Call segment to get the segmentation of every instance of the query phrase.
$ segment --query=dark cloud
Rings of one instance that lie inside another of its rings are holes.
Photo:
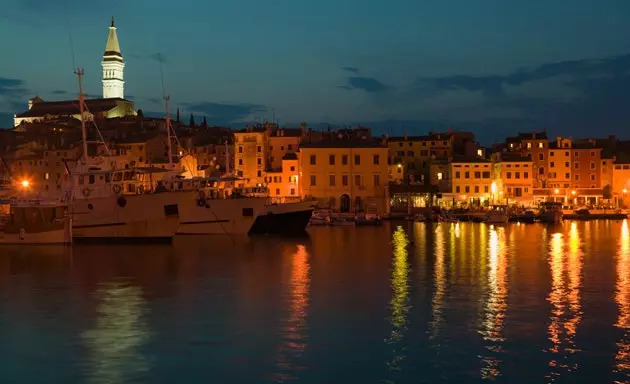
[[[28,90],[24,87],[25,83],[23,80],[16,79],[4,78],[0,77],[0,95],[7,98],[20,97],[28,93]]]
[[[340,88],[348,90],[362,90],[369,93],[376,93],[385,91],[391,88],[380,81],[374,78],[366,77],[347,77],[347,85],[337,86]]]
[[[199,103],[183,103],[182,106],[188,113],[199,114],[207,116],[209,122],[216,125],[231,124],[242,121],[250,117],[254,114],[267,111],[266,106],[246,103],[238,104],[229,104],[209,102],[201,102]]]
[[[356,67],[352,67],[346,66],[341,68],[344,71],[349,72],[354,74],[358,74],[359,73],[359,69]]]

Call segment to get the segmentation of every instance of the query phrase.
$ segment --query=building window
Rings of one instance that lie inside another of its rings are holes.
[[[579,181],[579,176],[577,173],[575,176],[574,174],[574,179],[577,181]]]
[[[544,159],[544,155],[543,153],[539,153],[539,161],[543,161]]]
[[[243,177],[243,172],[244,171],[240,170],[238,172],[237,170],[237,174],[239,177]]]
[[[336,184],[336,180],[335,175],[329,175],[329,186],[334,187]]]
[[[348,175],[342,175],[342,185],[344,186],[348,186]]]
[[[280,149],[282,151],[284,151],[284,146],[281,146]]]
[[[591,151],[591,156],[595,156],[595,152],[593,151]]]
[[[565,179],[570,179],[570,173],[565,173]]]
[[[595,174],[591,174],[590,177],[591,181],[595,181]]]
[[[329,155],[329,165],[335,165],[335,155]]]
[[[355,186],[361,186],[361,176],[359,175],[355,175]]]
[[[532,148],[532,143],[528,142],[527,144],[527,148],[530,149]]]
[[[290,166],[290,171],[293,171],[291,172],[295,171],[295,167],[294,166]]]
[[[458,179],[460,178],[460,171],[456,171],[455,174],[455,178]]]
[[[258,170],[257,173],[257,177],[261,177],[262,175],[262,171]]]
[[[276,188],[276,195],[280,195],[280,189]]]
[[[475,193],[479,193],[479,186],[475,186],[475,190],[474,188]]]
[[[244,147],[240,146],[238,148],[238,153],[243,153],[243,148]]]
[[[579,162],[575,162],[574,167],[575,169],[579,169]]]
[[[465,186],[465,192],[468,193],[470,192],[470,187],[469,186]]]
[[[481,177],[481,172],[474,172],[474,176],[476,179],[480,179]]]
[[[464,177],[464,178],[469,179],[470,177],[470,173],[467,171],[466,170]]]
[[[482,173],[483,178],[485,179],[489,179],[490,177],[490,172],[486,171]]]
[[[257,152],[260,153],[262,152],[262,146],[257,146]]]
[[[414,152],[412,151],[408,151],[407,154],[407,156],[412,157],[414,156]]]
[[[243,165],[243,159],[238,159],[238,165]]]
[[[524,172],[523,175],[523,177],[524,179],[528,179],[528,172]]]
[[[354,155],[354,164],[356,165],[360,165],[360,155]]]
[[[257,158],[257,163],[258,165],[262,165],[262,158]]]
[[[375,165],[379,165],[380,163],[380,158],[378,154],[377,154],[373,156],[373,164]]]
[[[550,151],[550,154],[549,152],[550,157],[554,157],[555,155],[555,151]]]
[[[481,149],[477,149],[477,156],[482,157],[483,155],[483,150]]]
[[[310,165],[316,165],[316,155],[310,155]]]
[[[48,180],[50,176],[49,173],[45,173],[44,177],[47,181]]]
[[[484,186],[484,193],[488,193],[489,192],[489,188],[486,184],[486,186]]]
[[[296,189],[292,188],[290,190],[290,195],[293,195],[291,196],[295,195],[295,190]]]
[[[292,144],[289,144],[287,148],[288,148],[289,152],[290,151],[294,150],[292,148]]]
[[[512,177],[512,176],[511,172],[507,172],[506,177],[507,179],[511,179]]]
[[[574,156],[577,157],[579,157],[579,152],[574,152]]]
[[[380,186],[380,175],[373,175],[373,178],[374,186]]]
[[[311,175],[310,178],[310,185],[312,186],[316,186],[316,175]]]
[[[593,162],[590,163],[590,168],[593,169],[597,168],[596,167],[596,164]]]
[[[516,179],[520,179],[520,172],[515,172],[515,177]]]
[[[551,161],[553,162],[550,162],[550,168],[554,168],[555,166],[555,162]]]
[[[544,143],[540,142],[539,144],[538,142],[538,148],[544,148]]]
[[[438,172],[437,175],[437,180],[443,180],[443,174],[442,172]]]
[[[342,155],[342,165],[348,165],[348,155]]]

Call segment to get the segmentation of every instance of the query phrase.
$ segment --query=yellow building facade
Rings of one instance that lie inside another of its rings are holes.
[[[326,207],[338,212],[359,212],[365,210],[367,206],[375,207],[381,215],[386,212],[388,176],[388,148],[379,142],[366,139],[360,140],[333,140],[310,144],[303,144],[300,149],[299,164],[302,195],[315,197],[319,202],[319,207]]]
[[[492,175],[493,167],[491,161],[481,158],[454,158],[450,164],[450,170],[452,190],[457,203],[471,203],[476,200],[482,203],[491,199]]]
[[[268,135],[265,129],[257,129],[254,127],[248,127],[241,131],[234,133],[234,169],[237,176],[243,178],[246,186],[261,184],[264,182],[265,161],[268,155]]]
[[[283,155],[281,169],[266,172],[264,178],[264,185],[267,187],[269,195],[274,201],[281,202],[300,199],[301,197],[299,170],[299,163],[298,156],[294,153]]]
[[[498,204],[506,204],[529,205],[533,203],[534,197],[533,193],[536,177],[534,164],[529,155],[525,156],[515,153],[498,153],[494,158],[493,180],[490,188],[491,194],[491,200]]]

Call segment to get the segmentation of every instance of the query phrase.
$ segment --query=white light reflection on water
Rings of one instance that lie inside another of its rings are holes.
[[[617,348],[615,356],[615,372],[620,374],[626,379],[618,383],[630,381],[630,231],[628,225],[628,220],[624,220],[622,225],[617,258],[617,276],[615,300],[618,307],[618,318],[615,326],[623,330],[623,335],[616,344]]]
[[[496,379],[500,374],[500,366],[501,360],[499,356],[503,351],[502,345],[505,340],[503,333],[505,314],[508,305],[507,302],[508,284],[507,277],[508,259],[505,244],[505,227],[491,227],[489,236],[488,279],[488,290],[487,301],[484,308],[485,316],[481,332],[486,348],[488,352],[485,356],[481,356],[482,361],[481,376],[484,379]]]
[[[131,285],[125,282],[111,282],[102,285],[95,294],[100,301],[97,309],[99,316],[93,329],[84,332],[83,338],[90,355],[88,359],[88,381],[92,383],[121,383],[142,380],[144,376],[150,369],[149,361],[145,358],[140,350],[150,339],[149,327],[145,320],[146,308],[146,302],[139,287]]]
[[[548,364],[551,370],[547,378],[553,381],[564,372],[571,372],[577,370],[577,364],[571,362],[571,355],[580,351],[577,347],[575,341],[578,326],[582,319],[581,295],[583,254],[581,248],[581,240],[576,222],[572,222],[568,242],[568,253],[566,248],[565,239],[561,233],[554,233],[551,239],[549,261],[549,265],[551,273],[551,290],[547,298],[552,307],[548,327],[548,338],[551,344],[547,351],[552,354]]]
[[[435,260],[433,282],[434,280],[435,289],[432,301],[432,319],[430,325],[430,339],[436,338],[442,326],[443,320],[443,312],[444,298],[446,291],[446,287],[445,258],[444,235],[442,225],[435,233],[435,241],[434,246]],[[454,243],[453,239],[451,239],[452,246]]]
[[[392,275],[391,279],[392,297],[390,304],[390,321],[392,328],[390,336],[385,342],[393,347],[393,358],[387,363],[389,370],[400,371],[400,366],[406,355],[404,349],[403,340],[407,327],[407,318],[409,310],[409,299],[408,294],[409,288],[408,275],[410,271],[408,256],[407,246],[409,242],[405,231],[402,227],[398,226],[393,234],[393,239],[394,253],[392,261]]]
[[[295,373],[305,368],[295,363],[302,358],[305,351],[307,343],[307,311],[309,304],[309,296],[311,279],[310,274],[309,254],[303,245],[298,245],[297,250],[292,256],[291,261],[289,313],[288,319],[283,324],[280,334],[282,341],[278,353],[278,360],[276,366],[278,370],[272,379],[276,382],[284,382],[296,379]]]

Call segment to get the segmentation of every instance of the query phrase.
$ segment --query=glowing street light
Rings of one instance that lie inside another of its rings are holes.
[[[557,194],[559,194],[559,189],[555,189],[554,193]]]
[[[30,187],[30,181],[25,179],[23,180],[22,180],[20,184],[23,189],[26,189]]]
[[[574,189],[573,191],[572,189],[571,194],[575,196],[576,195],[576,191]]]

